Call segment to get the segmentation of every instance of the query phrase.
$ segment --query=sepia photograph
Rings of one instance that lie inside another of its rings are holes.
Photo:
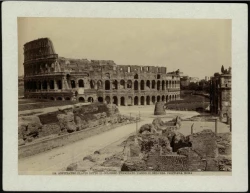
[[[247,62],[247,7],[242,4],[205,4],[185,3],[181,4],[143,3],[74,3],[42,2],[9,2],[4,4],[3,23],[3,177],[4,190],[41,191],[176,191],[240,191],[247,190],[248,159],[247,154]]]
[[[148,171],[190,171],[194,172],[221,171],[231,174],[232,169],[231,148],[231,70],[231,19],[154,19],[74,18],[18,18],[18,59],[19,65],[18,92],[18,142],[19,174],[25,174],[29,173],[69,171],[93,172]]]

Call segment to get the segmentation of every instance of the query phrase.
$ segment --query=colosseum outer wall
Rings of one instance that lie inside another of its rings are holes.
[[[167,74],[167,67],[124,65],[117,65],[111,60],[101,60],[71,59],[60,57],[56,54],[51,40],[47,38],[43,38],[29,42],[24,45],[24,76],[25,98],[42,98],[54,100],[76,100],[84,102],[92,102],[96,101],[110,103],[118,105],[148,105],[162,101],[166,102],[172,100],[176,100],[180,98],[180,79],[178,71]]]

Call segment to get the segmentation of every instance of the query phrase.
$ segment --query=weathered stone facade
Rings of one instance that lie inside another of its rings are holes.
[[[229,122],[231,118],[231,68],[228,69],[230,70],[220,73],[222,74],[215,73],[215,77],[211,77],[210,89],[211,87],[210,98],[210,106],[211,112],[220,116],[221,121],[225,122]]]
[[[166,67],[142,66],[120,65],[115,64],[112,60],[101,60],[71,59],[60,57],[55,52],[52,41],[48,38],[41,38],[24,44],[24,85],[26,98],[42,98],[54,100],[75,100],[92,102],[94,101],[105,102],[109,104],[124,105],[149,105],[157,102],[180,99],[180,82],[179,71],[168,73]]]

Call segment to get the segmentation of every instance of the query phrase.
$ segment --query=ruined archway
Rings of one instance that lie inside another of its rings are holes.
[[[125,81],[122,79],[120,82],[120,87],[121,89],[125,89]]]
[[[92,79],[90,82],[90,88],[93,89],[95,88],[95,83]]]
[[[144,80],[141,80],[140,86],[141,90],[144,90],[144,86],[145,84]]]
[[[95,100],[91,97],[89,97],[88,100],[88,102],[93,103],[94,101]]]
[[[98,97],[98,102],[102,102],[101,103],[103,102],[103,97]]]
[[[85,99],[83,97],[79,97],[78,101],[79,99],[79,102],[85,102]]]
[[[76,88],[76,85],[75,80],[71,80],[71,88]]]
[[[157,81],[157,90],[160,90],[160,81]]]
[[[50,84],[49,82],[50,86],[50,89],[54,89],[54,80],[50,80]]]
[[[50,97],[50,100],[55,100],[55,98],[54,97]]]
[[[110,104],[110,98],[111,97],[107,96],[105,98],[106,103],[109,104]]]
[[[118,107],[118,100],[117,96],[113,96],[113,104],[117,105]]]
[[[112,89],[117,90],[118,88],[118,84],[117,80],[114,80],[112,83]]]
[[[111,81],[107,80],[105,82],[105,90],[110,90],[110,82]]]
[[[162,90],[165,90],[165,82],[166,81],[162,80]]]
[[[152,80],[152,89],[155,89],[155,80]]]
[[[125,106],[125,97],[121,97],[121,102],[120,100],[121,104],[120,102],[121,106]]]
[[[160,96],[157,96],[157,102],[160,102],[161,98]]]
[[[43,89],[47,89],[47,81],[45,81],[47,80],[43,81]]]
[[[134,105],[138,105],[138,96],[135,96],[134,99]]]
[[[149,105],[150,105],[150,96],[147,96],[146,99],[146,104]]]
[[[133,98],[130,96],[128,96],[127,103],[128,107],[129,106],[133,105]]]
[[[65,100],[70,100],[70,97],[66,97]]]
[[[132,82],[133,81],[129,80],[127,82],[127,88],[132,88]]]
[[[134,77],[134,79],[138,79],[138,74],[135,74]]]
[[[84,86],[84,82],[81,78],[79,81],[78,79],[78,86],[79,88],[83,88]]]
[[[155,104],[156,97],[154,96],[152,96],[152,103]]]
[[[98,80],[97,85],[97,89],[102,89],[102,81],[100,80]]]
[[[160,79],[160,74],[157,74],[157,79]]]
[[[168,95],[166,95],[166,102],[170,101],[169,100]]]
[[[138,82],[139,81],[135,80],[134,85],[134,90],[138,90]]]
[[[172,99],[171,95],[169,95],[169,101],[173,100]]]
[[[165,97],[166,96],[162,95],[162,102],[165,102]]]
[[[63,100],[63,98],[61,97],[57,97],[57,100]]]
[[[141,105],[144,105],[145,103],[145,97],[143,96],[141,96]]]
[[[168,81],[166,81],[166,88],[169,88]]]
[[[146,88],[147,86],[150,90],[150,81],[148,79],[146,82]]]

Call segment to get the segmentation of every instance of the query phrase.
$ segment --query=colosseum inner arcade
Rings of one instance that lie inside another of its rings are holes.
[[[43,38],[29,42],[24,45],[24,64],[25,98],[39,98],[55,100],[77,100],[81,102],[95,102],[93,101],[105,102],[109,104],[115,104],[119,106],[136,105],[153,105],[155,102],[176,100],[180,98],[180,79],[178,71],[167,73],[167,67],[147,66],[116,65],[112,60],[97,60],[77,59],[72,59],[60,57],[56,54],[51,40],[47,38]]]

